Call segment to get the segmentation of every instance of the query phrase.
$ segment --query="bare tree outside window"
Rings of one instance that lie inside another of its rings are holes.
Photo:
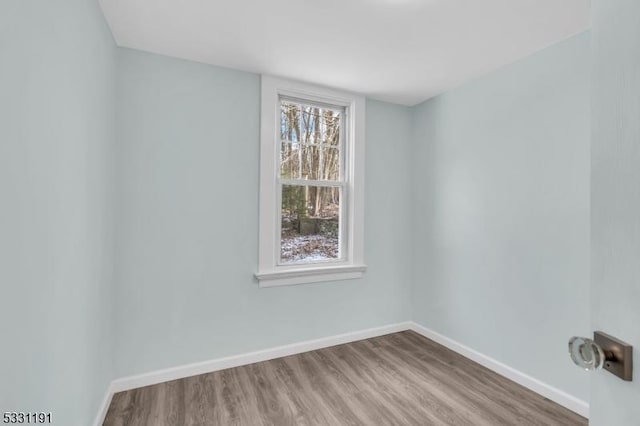
[[[340,249],[340,233],[341,201],[343,189],[341,163],[341,137],[344,109],[310,105],[284,99],[280,103],[281,115],[280,169],[281,195],[281,262],[286,263],[317,262],[341,258]]]

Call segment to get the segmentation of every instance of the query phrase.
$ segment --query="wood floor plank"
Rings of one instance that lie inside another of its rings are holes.
[[[258,426],[381,425],[528,426],[587,426],[586,419],[515,383],[412,331],[406,331],[319,350],[118,393],[114,395],[103,426]]]
[[[392,424],[396,423],[407,424],[437,424],[437,418],[418,401],[406,397],[406,386],[399,378],[389,375],[379,368],[373,369],[357,349],[350,345],[337,346],[334,352],[340,358],[345,367],[342,367],[346,373],[352,375],[353,380],[361,379],[359,384],[365,395],[372,403],[373,408],[380,424]]]
[[[508,424],[502,412],[504,408],[496,403],[484,392],[478,392],[470,385],[469,376],[466,370],[461,368],[448,368],[447,358],[432,357],[420,359],[421,353],[415,354],[404,335],[391,337],[397,339],[396,343],[386,351],[389,357],[400,362],[399,368],[410,373],[415,376],[414,381],[418,382],[425,381],[433,383],[433,389],[439,389],[444,395],[439,398],[449,398],[448,405],[455,407],[455,411],[460,414],[461,419],[456,419],[454,423],[461,424],[503,425]],[[466,393],[460,394],[457,390],[464,387]],[[514,419],[512,415],[507,417]]]
[[[323,410],[314,409],[321,403],[311,388],[305,388],[294,372],[293,368],[287,362],[287,358],[281,358],[272,361],[274,368],[275,378],[277,382],[277,386],[282,392],[283,396],[290,405],[296,416],[294,420],[298,426],[308,426],[320,424],[329,424],[330,419],[323,415]]]
[[[449,366],[450,375],[446,377],[447,381],[456,377],[467,386],[470,394],[475,393],[488,396],[500,407],[508,408],[509,417],[505,424],[513,424],[513,416],[518,416],[518,424],[539,426],[543,425],[572,424],[574,413],[567,410],[559,412],[553,409],[556,405],[549,405],[547,399],[497,374],[438,344],[411,331],[392,338],[400,337],[412,341],[414,346],[413,356],[425,362],[437,362],[444,363],[442,367]]]
[[[381,378],[379,388],[387,389],[392,392],[394,403],[398,404],[403,410],[412,415],[413,419],[409,424],[413,424],[422,419],[426,422],[434,424],[453,424],[457,415],[452,407],[442,403],[434,389],[429,383],[421,383],[417,385],[408,379],[405,375],[399,374],[395,363],[387,361],[380,349],[376,349],[376,342],[361,341],[354,344],[352,348],[363,356],[359,358],[365,366],[368,360],[373,361],[369,373]]]
[[[387,369],[391,375],[400,379],[404,385],[403,398],[410,399],[414,397],[420,398],[417,403],[427,406],[430,412],[435,414],[438,424],[453,424],[458,425],[475,424],[479,426],[487,424],[482,417],[486,413],[482,412],[474,416],[465,404],[466,400],[460,397],[457,391],[452,392],[433,374],[428,373],[432,367],[428,364],[423,364],[422,368],[427,371],[414,371],[405,360],[390,353],[396,345],[391,345],[382,350],[378,350],[374,353],[372,349],[366,349],[369,357],[378,357],[383,360],[383,364],[378,365],[379,369],[383,370]]]

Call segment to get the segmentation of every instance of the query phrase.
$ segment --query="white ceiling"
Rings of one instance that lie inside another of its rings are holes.
[[[377,99],[408,105],[413,105],[473,78],[523,57],[590,27],[590,0],[100,0],[117,45],[251,72],[271,74],[358,92]]]

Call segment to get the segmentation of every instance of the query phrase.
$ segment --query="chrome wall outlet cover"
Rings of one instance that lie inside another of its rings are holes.
[[[594,342],[602,348],[606,359],[602,368],[608,371],[626,381],[632,381],[632,369],[633,349],[631,345],[601,331],[594,331]]]

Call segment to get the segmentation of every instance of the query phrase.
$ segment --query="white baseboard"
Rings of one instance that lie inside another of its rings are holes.
[[[281,346],[264,350],[175,367],[151,372],[139,375],[122,378],[113,381],[111,387],[113,392],[118,392],[178,379],[269,360],[351,342],[407,330],[411,327],[409,322],[395,324],[348,333]]]
[[[504,364],[492,358],[474,350],[456,341],[412,321],[410,329],[423,336],[438,343],[459,354],[535,392],[584,417],[588,418],[589,414],[589,407],[588,403],[552,386]]]
[[[94,426],[102,426],[112,398],[115,393],[137,388],[221,370],[250,364],[338,345],[398,332],[408,330],[412,327],[410,322],[404,322],[373,328],[291,344],[254,352],[175,367],[150,372],[139,375],[117,379],[111,382],[100,410],[95,420]]]
[[[114,393],[221,370],[250,364],[352,342],[407,330],[412,330],[422,335],[535,392],[581,415],[588,418],[589,408],[587,403],[487,356],[414,322],[403,322],[389,325],[281,346],[249,353],[232,356],[149,372],[144,374],[116,379],[110,385],[95,421],[95,426],[101,426],[107,413],[110,402]]]
[[[100,407],[97,415],[94,422],[94,426],[101,426],[104,422],[106,416],[113,396],[115,392],[113,391],[111,383],[110,384]]]

